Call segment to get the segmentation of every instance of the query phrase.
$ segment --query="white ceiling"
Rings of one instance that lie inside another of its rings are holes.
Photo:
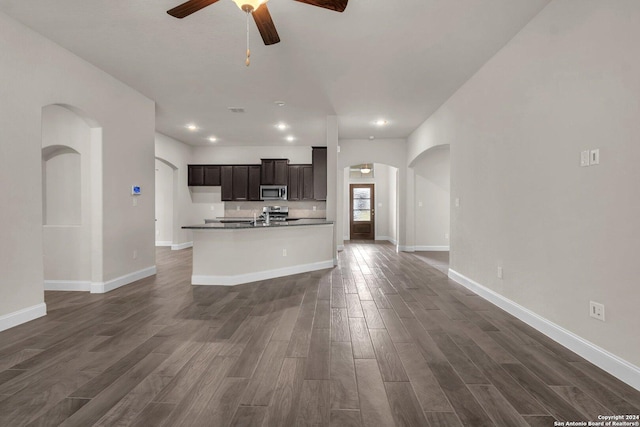
[[[219,145],[285,145],[285,136],[294,135],[298,145],[325,145],[325,116],[338,115],[340,139],[375,138],[405,138],[525,25],[550,0],[350,0],[346,11],[342,14],[290,0],[270,0],[268,5],[282,42],[276,45],[264,46],[254,23],[250,23],[252,60],[249,68],[244,66],[246,35],[245,16],[231,0],[222,0],[182,20],[170,16],[165,12],[183,0],[0,0],[0,10],[128,84],[156,102],[156,128],[160,132],[192,145],[207,145],[207,136],[216,135]],[[388,119],[388,126],[377,127],[371,123],[378,118]],[[274,128],[281,120],[291,127],[285,133]],[[187,123],[195,123],[201,128],[195,133],[184,128]],[[244,107],[245,113],[230,113],[226,107]],[[285,101],[285,107],[275,106],[274,101]]]

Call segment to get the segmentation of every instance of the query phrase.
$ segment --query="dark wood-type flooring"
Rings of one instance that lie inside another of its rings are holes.
[[[396,253],[390,244],[351,243],[340,254],[338,268],[232,287],[190,286],[191,251],[157,250],[158,275],[105,294],[46,292],[48,316],[0,333],[0,426],[266,426],[552,426],[554,420],[596,420],[599,414],[640,414],[640,393],[609,375],[455,283],[410,253]]]

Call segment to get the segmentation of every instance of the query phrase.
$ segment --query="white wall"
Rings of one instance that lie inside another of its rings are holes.
[[[173,235],[174,187],[174,168],[165,162],[156,158],[155,165],[155,216],[156,236],[155,238],[157,246],[170,246],[173,242]]]
[[[211,145],[194,147],[191,162],[193,164],[260,164],[261,158],[285,158],[290,160],[290,164],[312,164],[312,148],[308,146],[240,146],[236,147]]]
[[[450,220],[450,150],[448,144],[431,148],[422,154],[413,164],[415,175],[415,240],[416,250],[449,250]]]
[[[0,238],[4,243],[0,255],[0,317],[43,304],[43,262],[41,148],[41,112],[43,107],[52,104],[68,104],[82,110],[102,127],[103,143],[104,192],[102,203],[104,212],[103,279],[108,280],[153,266],[155,261],[154,240],[154,187],[153,138],[155,122],[154,103],[115,79],[8,17],[0,12],[0,91],[2,98],[0,110],[0,194],[3,200],[10,200],[0,211]],[[137,207],[133,207],[130,193],[132,184],[142,185],[143,191]],[[132,259],[133,249],[137,250],[137,259]]]
[[[637,255],[640,251],[640,200],[637,196],[640,171],[635,162],[640,156],[640,56],[635,54],[640,36],[640,2],[633,0],[606,2],[594,0],[553,1],[454,95],[421,127],[421,134],[433,136],[433,142],[412,140],[409,153],[420,153],[427,144],[451,144],[451,197],[460,199],[460,208],[452,208],[450,268],[636,366],[640,366],[640,321]],[[579,167],[580,151],[599,147],[602,164],[590,167]],[[606,306],[606,323],[588,317],[590,299]],[[496,278],[496,266],[504,266],[504,280]]]
[[[91,239],[92,228],[91,219],[91,129],[83,119],[69,109],[56,105],[49,105],[42,109],[43,210],[43,245],[44,277],[45,281],[90,282],[92,278]]]

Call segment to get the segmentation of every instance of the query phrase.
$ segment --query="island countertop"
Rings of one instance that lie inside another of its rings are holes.
[[[260,229],[282,227],[310,226],[321,225],[327,225],[332,224],[335,222],[324,219],[300,219],[284,221],[276,221],[272,220],[268,226],[265,222],[258,221],[254,227],[253,220],[247,220],[239,219],[240,222],[213,222],[202,224],[183,226],[182,229],[201,230],[218,230],[241,229]]]

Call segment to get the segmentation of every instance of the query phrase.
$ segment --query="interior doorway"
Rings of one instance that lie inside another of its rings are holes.
[[[374,184],[350,184],[349,198],[350,200],[350,238],[353,240],[374,240],[375,236],[375,199]]]

